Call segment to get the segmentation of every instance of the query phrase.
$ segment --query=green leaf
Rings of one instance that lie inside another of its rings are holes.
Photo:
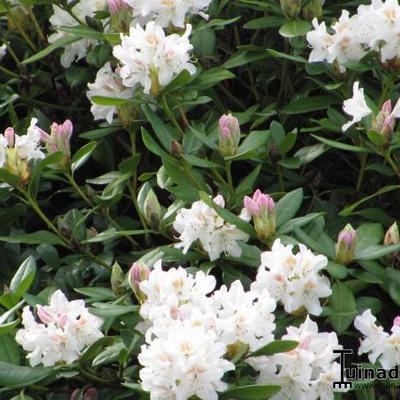
[[[355,249],[356,254],[361,251],[373,245],[379,244],[383,241],[384,237],[384,231],[382,225],[378,223],[366,223],[359,226],[356,231],[357,233],[356,251]]]
[[[279,58],[286,59],[291,61],[298,62],[305,64],[309,63],[307,62],[309,61],[305,58],[300,56],[296,56],[289,54],[277,51],[273,49],[267,49],[267,54],[275,58]]]
[[[29,367],[19,366],[4,362],[0,362],[0,387],[10,387],[8,388],[26,387],[42,380],[56,374],[57,370],[53,367],[51,368],[33,367],[35,368]]]
[[[39,181],[43,171],[50,165],[59,163],[63,156],[63,152],[57,152],[52,154],[51,154],[36,164],[33,169],[30,179],[28,188],[30,193],[33,198],[36,198],[38,190],[39,185]]]
[[[342,280],[346,278],[348,274],[348,270],[346,266],[339,264],[336,263],[330,260],[329,260],[326,268],[330,276],[336,279],[338,279]]]
[[[0,335],[0,361],[2,362],[9,363],[13,365],[18,365],[20,362],[20,351],[21,347],[17,343],[14,338],[15,334],[7,333],[9,334]]]
[[[329,319],[333,327],[339,335],[343,334],[353,321],[353,320],[357,313],[357,309],[355,300],[353,292],[349,288],[345,283],[337,282],[332,286],[332,296],[331,294],[329,305],[331,309],[331,313]]]
[[[12,279],[10,283],[10,291],[20,298],[28,291],[34,280],[36,273],[36,262],[33,256],[29,256],[20,266]]]
[[[71,162],[72,160],[72,166],[71,168],[73,173],[87,161],[90,157],[97,145],[97,142],[89,142],[78,150],[73,156]]]
[[[252,131],[243,141],[238,150],[238,156],[242,154],[250,152],[256,150],[262,150],[265,145],[268,141],[271,135],[270,131]]]
[[[300,208],[304,197],[303,190],[304,189],[300,188],[288,193],[282,198],[278,202],[276,206],[277,220],[277,227],[279,228],[286,223],[292,219],[296,214]]]
[[[286,340],[276,340],[264,346],[258,350],[250,354],[249,357],[265,356],[269,356],[273,355],[277,353],[282,353],[291,351],[295,349],[299,344],[300,343],[296,341]]]
[[[129,99],[119,98],[115,97],[99,96],[93,96],[89,99],[94,103],[99,105],[108,106],[113,106],[117,107],[123,105],[124,105],[130,102]]]
[[[295,226],[294,231],[299,241],[309,247],[313,250],[326,256],[331,259],[335,256],[334,247],[330,243],[326,243],[320,240],[317,240],[311,237],[303,231],[297,226]]]
[[[355,254],[355,259],[358,260],[374,260],[396,252],[400,251],[400,244],[397,244],[388,246],[379,245],[369,246],[369,247],[362,250],[361,250]]]
[[[46,244],[58,245],[63,244],[63,241],[56,235],[51,232],[47,231],[38,231],[34,233],[20,234],[16,234],[8,236],[0,236],[0,241],[11,243],[37,244],[48,243]]]
[[[150,107],[146,106],[145,105],[144,110],[146,117],[150,123],[156,136],[166,151],[169,152],[170,150],[172,140],[177,140],[178,136],[176,132],[172,133],[173,132],[157,115]]]
[[[307,21],[297,20],[292,21],[288,22],[282,26],[281,27],[279,31],[280,35],[287,38],[291,38],[293,37],[306,35],[311,29],[311,24]]]
[[[18,186],[20,182],[19,178],[15,175],[11,174],[8,170],[4,168],[0,168],[0,181],[4,182],[13,187],[17,187]]]
[[[301,97],[294,100],[287,105],[282,109],[282,113],[289,114],[299,114],[308,113],[314,111],[323,110],[327,109],[331,105],[337,103],[337,101],[335,98],[328,96],[311,96],[309,97]]]
[[[273,385],[249,385],[247,386],[242,386],[233,388],[226,391],[220,394],[219,398],[222,400],[229,400],[233,399],[242,400],[265,400],[270,398],[279,392],[281,386]]]
[[[277,234],[278,235],[288,234],[292,232],[295,228],[295,227],[299,227],[300,228],[308,224],[318,218],[324,215],[324,213],[311,213],[302,217],[294,218],[285,223],[278,229]]]
[[[78,38],[80,37],[72,36],[66,36],[59,39],[53,43],[43,50],[40,51],[34,55],[22,61],[22,64],[26,64],[34,62],[46,57],[46,56],[50,54],[57,49],[73,43],[81,39]]]
[[[62,32],[66,32],[74,35],[80,38],[84,38],[89,39],[102,41],[104,40],[104,36],[102,32],[97,31],[91,28],[86,25],[78,25],[76,26],[61,26],[57,27],[57,30]]]
[[[375,197],[388,192],[398,190],[400,189],[400,185],[391,185],[389,186],[385,186],[380,189],[375,193],[362,199],[355,203],[349,206],[348,206],[341,211],[339,212],[339,216],[347,217],[347,216],[351,215],[356,208],[363,203]]]
[[[373,143],[377,146],[381,146],[385,144],[387,141],[387,140],[384,135],[374,131],[369,130],[367,133],[368,138],[370,139],[372,143]]]
[[[99,303],[95,302],[97,303],[93,303],[93,307],[90,308],[90,312],[102,318],[115,317],[130,313],[133,313],[138,311],[140,307],[136,305],[122,305],[103,303]]]
[[[284,156],[292,149],[295,144],[297,140],[297,132],[293,131],[287,134],[284,139],[278,146],[279,152]]]
[[[347,144],[337,141],[330,140],[322,137],[317,136],[312,134],[311,136],[312,136],[321,142],[331,147],[342,150],[354,152],[359,153],[373,153],[373,151],[372,150],[365,147],[356,146]]]
[[[235,195],[240,198],[240,202],[243,202],[242,201],[241,197],[248,194],[252,192],[256,181],[261,170],[262,165],[261,164],[256,167],[255,167],[251,173],[242,180],[236,188],[235,191]]]
[[[216,35],[214,29],[207,27],[203,29],[196,29],[193,34],[191,38],[191,43],[193,46],[195,54],[201,56],[205,57],[209,57],[213,55],[215,51],[216,45]]]
[[[267,16],[259,18],[250,21],[246,23],[243,27],[246,29],[264,29],[278,27],[282,26],[287,20],[286,18],[277,16]]]

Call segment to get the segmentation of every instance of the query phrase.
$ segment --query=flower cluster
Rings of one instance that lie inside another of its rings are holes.
[[[229,289],[224,285],[215,291],[216,279],[198,271],[194,277],[182,268],[173,268],[163,271],[159,260],[149,274],[143,275],[144,279],[137,283],[144,301],[139,312],[144,321],[136,328],[145,334],[146,344],[142,346],[138,360],[143,367],[140,373],[142,388],[150,392],[151,399],[187,399],[194,395],[206,400],[217,399],[217,392],[225,390],[228,386],[222,380],[225,372],[235,369],[234,364],[228,360],[235,356],[238,351],[256,351],[274,340],[275,320],[274,313],[277,304],[270,294],[267,285],[261,291],[260,282],[246,292],[239,280],[232,283]],[[329,399],[332,394],[332,382],[337,379],[339,370],[333,350],[340,347],[335,333],[318,333],[317,325],[308,318],[299,328],[289,327],[284,340],[292,340],[301,343],[294,351],[269,357],[252,357],[247,361],[260,373],[258,383],[270,383],[282,385],[283,392],[275,398],[316,398]]]
[[[30,125],[27,130],[26,135],[19,136],[19,135],[15,133],[14,129],[10,127],[5,130],[4,134],[0,135],[0,167],[4,167],[7,162],[11,162],[9,151],[13,148],[17,156],[21,159],[29,161],[31,160],[44,158],[44,154],[40,148],[41,134],[42,130],[37,125],[38,120],[36,118],[32,118]]]
[[[378,359],[384,369],[388,370],[400,364],[400,355],[399,351],[400,345],[400,317],[395,317],[390,334],[384,331],[383,327],[376,325],[376,319],[372,314],[370,308],[361,315],[355,318],[354,323],[355,327],[365,336],[361,343],[357,354],[368,354],[369,361],[375,364]]]
[[[173,26],[183,28],[185,24],[185,19],[188,14],[194,15],[198,14],[204,17],[206,17],[205,11],[211,2],[211,0],[171,0],[167,1],[151,0],[124,0],[132,9],[133,16],[140,21],[152,19],[158,24],[163,27]]]
[[[282,337],[283,340],[292,340],[300,343],[293,351],[255,358],[250,358],[249,363],[257,370],[261,372],[256,383],[263,384],[276,384],[282,387],[280,391],[273,400],[293,399],[300,400],[311,400],[316,399],[333,400],[333,382],[340,379],[340,365],[334,361],[339,355],[333,352],[343,347],[339,345],[337,336],[335,332],[325,333],[318,333],[318,325],[308,317],[300,327],[288,327],[287,334]]]
[[[314,255],[304,244],[299,244],[299,252],[293,255],[293,245],[284,246],[278,238],[273,244],[271,251],[264,252],[261,256],[261,265],[257,275],[256,281],[252,284],[252,290],[261,291],[266,288],[274,299],[282,303],[286,312],[291,313],[295,313],[304,307],[311,315],[319,315],[322,311],[319,299],[327,297],[331,295],[330,283],[328,278],[320,274],[326,265],[328,261],[326,257],[322,255]]]
[[[213,312],[212,301],[207,295],[214,289],[216,282],[214,277],[198,272],[195,277],[189,276],[183,268],[162,271],[160,261],[150,273],[149,279],[140,283],[140,289],[147,298],[141,307],[140,314],[151,327],[146,331],[146,338],[147,344],[143,345],[138,358],[140,363],[143,367],[140,372],[140,377],[143,389],[149,391],[152,400],[165,399],[187,399],[196,394],[201,399],[218,399],[216,392],[225,390],[227,386],[222,380],[224,373],[234,369],[234,365],[223,357],[226,351],[226,346],[217,336],[216,330],[210,328],[215,326],[216,318]]]
[[[70,140],[73,130],[73,126],[71,121],[67,120],[62,124],[53,123],[51,127],[51,133],[49,134],[37,126],[38,121],[36,118],[32,118],[26,134],[21,136],[15,133],[13,127],[8,127],[4,132],[4,134],[0,134],[0,168],[6,168],[11,174],[20,178],[20,183],[24,185],[28,182],[31,175],[31,161],[37,160],[45,158],[46,154],[41,146],[41,142],[47,145],[47,154],[52,154],[57,152],[61,152],[63,156],[58,165],[64,169],[69,167],[71,157]]]
[[[48,39],[50,43],[54,43],[59,40],[71,36],[69,33],[62,31],[62,27],[73,27],[78,25],[79,20],[82,24],[86,19],[87,17],[92,18],[94,17],[96,12],[104,10],[108,1],[104,0],[79,0],[72,8],[69,12],[57,5],[53,4],[53,15],[50,17],[49,21],[56,32],[50,35]],[[86,38],[75,41],[71,40],[71,43],[64,45],[65,49],[63,54],[61,57],[61,64],[67,69],[74,61],[79,60],[85,57],[90,46],[96,45],[98,41]]]
[[[23,309],[22,321],[24,328],[19,330],[16,335],[16,341],[29,353],[27,357],[30,361],[31,366],[35,366],[41,364],[45,366],[51,366],[63,362],[69,364],[77,360],[83,350],[103,336],[100,330],[102,323],[101,319],[89,313],[83,300],[77,300],[69,302],[63,293],[58,289],[51,297],[48,306],[37,306],[37,315],[40,321],[36,321],[33,314],[28,306]]]
[[[333,24],[331,28],[334,33],[330,34],[326,27],[325,22],[318,24],[317,18],[313,20],[314,29],[307,34],[307,39],[312,49],[309,59],[310,62],[315,62],[326,61],[329,63],[336,63],[341,73],[346,70],[345,66],[346,62],[353,61],[359,61],[367,52],[372,50],[380,53],[381,62],[385,62],[396,59],[400,56],[400,39],[399,35],[400,17],[400,7],[397,0],[373,0],[370,5],[360,5],[355,15],[351,16],[347,10],[342,10],[342,14],[338,21]]]
[[[113,54],[120,62],[122,66],[119,72],[123,83],[127,87],[132,88],[139,84],[144,88],[144,93],[150,93],[157,95],[162,87],[166,86],[170,81],[182,71],[186,70],[193,74],[195,73],[195,67],[190,61],[190,56],[189,52],[193,49],[189,41],[189,37],[191,32],[191,25],[187,25],[183,35],[173,34],[166,36],[164,30],[153,21],[148,23],[144,29],[139,25],[130,29],[129,35],[121,35],[122,41],[120,45],[114,47]]]
[[[180,210],[177,214],[173,227],[179,234],[180,243],[175,246],[182,249],[185,254],[192,244],[198,240],[203,248],[208,254],[211,261],[216,260],[223,253],[233,257],[240,257],[242,251],[239,242],[248,240],[248,235],[237,228],[233,225],[225,222],[214,210],[202,201],[198,201],[193,203],[190,209],[184,208]],[[212,200],[222,208],[225,204],[224,199],[219,195]]]

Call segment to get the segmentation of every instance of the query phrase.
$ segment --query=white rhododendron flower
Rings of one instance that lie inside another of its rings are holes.
[[[133,96],[133,88],[126,88],[122,83],[122,81],[117,71],[113,72],[110,63],[106,63],[97,73],[95,83],[88,83],[88,89],[87,96],[90,101],[93,96],[100,96],[113,98],[128,99]],[[95,120],[105,119],[110,124],[112,123],[114,114],[118,111],[116,106],[99,105],[92,102],[91,111]]]
[[[261,294],[251,291],[245,292],[241,281],[234,281],[228,290],[226,286],[222,286],[220,290],[216,291],[213,296],[214,305],[218,319],[217,322],[221,335],[221,339],[227,344],[233,344],[239,342],[249,345],[250,351],[254,351],[269,343],[274,340],[273,332],[275,328],[273,311],[276,309],[276,301],[270,297],[269,293],[265,291]]]
[[[140,20],[153,19],[158,24],[163,27],[167,27],[172,24],[177,27],[183,28],[185,25],[185,20],[187,15],[194,15],[198,14],[203,17],[207,17],[204,13],[211,2],[211,0],[166,0],[162,1],[158,0],[123,0],[133,9],[133,16]]]
[[[141,305],[140,314],[144,320],[150,321],[154,326],[151,332],[160,328],[165,329],[175,321],[187,320],[192,318],[196,319],[202,315],[211,312],[211,299],[206,296],[214,290],[216,283],[215,277],[207,275],[200,271],[194,276],[188,274],[186,270],[180,267],[179,269],[172,268],[166,271],[162,271],[161,261],[158,261],[150,273],[149,279],[140,282],[139,286],[141,291],[145,296],[147,300]]]
[[[60,362],[71,363],[78,359],[83,350],[103,336],[100,330],[102,323],[101,319],[89,313],[83,300],[76,300],[69,302],[63,293],[58,289],[50,298],[49,306],[37,306],[37,314],[40,322],[36,322],[33,314],[28,306],[24,308],[23,312],[22,321],[24,328],[19,330],[16,335],[16,341],[29,353],[27,357],[32,367],[41,364],[45,366],[52,366]]]
[[[46,156],[40,147],[42,130],[37,125],[38,120],[36,118],[32,118],[26,134],[21,136],[15,133],[13,128],[7,128],[3,134],[0,134],[0,167],[5,166],[7,155],[7,149],[15,148],[19,158],[28,161],[36,159],[42,159]]]
[[[73,27],[78,25],[78,21],[67,12],[62,9],[57,5],[53,5],[53,14],[50,18],[49,21],[56,32],[50,35],[48,39],[49,43],[53,43],[63,38],[70,36],[70,33],[56,30],[61,27]],[[63,67],[68,68],[72,63],[85,57],[88,51],[89,47],[98,44],[97,40],[84,38],[64,46],[64,52],[61,58],[61,63]],[[72,11],[77,18],[84,23],[86,17],[94,18],[96,12],[104,10],[107,4],[107,0],[80,0],[77,4],[72,7]]]
[[[227,384],[221,381],[224,373],[234,369],[234,365],[223,358],[226,351],[226,346],[220,338],[216,321],[217,317],[212,306],[213,299],[208,296],[213,290],[216,284],[215,278],[198,271],[194,277],[182,268],[172,268],[163,272],[160,260],[150,273],[148,278],[139,283],[140,289],[147,298],[141,306],[140,315],[145,319],[144,326],[148,328],[145,337],[147,344],[143,346],[138,358],[140,363],[143,367],[140,372],[140,378],[143,389],[149,391],[151,399],[187,399],[194,395],[205,400],[218,398],[216,391],[222,391],[227,388]]]
[[[319,62],[330,59],[330,48],[333,44],[334,40],[332,36],[328,33],[325,22],[318,24],[316,17],[312,22],[314,28],[315,29],[307,33],[307,39],[309,43],[312,48],[309,58],[309,62]]]
[[[131,27],[129,35],[121,35],[121,44],[114,47],[113,54],[121,63],[120,75],[123,80],[123,84],[127,87],[135,87],[139,85],[143,87],[144,93],[150,93],[157,94],[160,89],[172,81],[182,70],[187,70],[190,74],[194,74],[196,70],[194,65],[190,61],[190,52],[193,48],[189,41],[189,37],[191,33],[191,25],[187,25],[183,35],[173,34],[166,36],[164,31],[160,26],[153,22],[149,22],[144,29],[138,25],[135,27]]]
[[[388,0],[384,1],[374,0],[368,5],[360,5],[357,10],[357,13],[351,16],[347,10],[342,10],[341,18],[332,26],[333,34],[328,34],[324,23],[319,25],[315,18],[313,22],[314,30],[307,33],[307,39],[312,49],[309,60],[311,62],[327,61],[329,63],[336,63],[341,72],[346,71],[345,64],[349,61],[359,61],[368,51],[373,50],[379,52],[381,61],[386,62],[396,59],[400,56],[400,8],[398,0]]]
[[[202,201],[198,201],[193,203],[190,209],[184,208],[178,211],[173,227],[179,234],[180,243],[175,246],[183,249],[183,253],[186,253],[192,244],[198,240],[204,249],[208,254],[211,261],[216,260],[223,253],[233,257],[240,257],[242,252],[239,243],[248,240],[248,235],[240,230],[235,226],[226,222],[210,207]],[[221,207],[224,207],[224,200],[221,196],[217,196],[213,201]]]
[[[325,333],[318,333],[318,325],[307,316],[306,321],[298,328],[290,326],[287,330],[287,334],[282,337],[283,340],[292,340],[300,343],[293,351],[273,355],[252,358],[248,361],[260,374],[257,381],[258,384],[276,384],[281,386],[281,391],[271,398],[275,400],[293,399],[300,400],[320,399],[325,400],[333,400],[334,396],[332,382],[340,379],[340,365],[334,360],[339,356],[332,351],[341,349],[335,332]]]
[[[352,120],[347,123],[343,125],[342,130],[345,131],[351,127],[354,124],[361,121],[365,117],[372,114],[372,110],[368,106],[365,99],[364,93],[364,89],[359,87],[359,83],[358,81],[353,84],[353,98],[344,101],[343,108],[344,111],[353,118]]]
[[[359,347],[358,354],[368,354],[368,357],[371,363],[375,363],[379,361],[384,369],[388,370],[400,363],[400,317],[396,317],[391,328],[391,334],[384,331],[383,327],[376,325],[376,318],[372,315],[371,310],[367,309],[362,315],[356,317],[354,321],[355,326],[364,336]]]
[[[151,400],[170,399],[188,399],[194,395],[203,400],[218,400],[217,391],[225,391],[228,385],[221,380],[226,371],[234,370],[234,364],[223,358],[226,351],[225,345],[217,340],[216,333],[201,326],[178,326],[167,331],[165,336],[155,339],[148,344],[142,346],[138,359],[143,367],[140,371],[141,384],[143,389],[150,392]]]
[[[293,254],[293,245],[284,246],[280,239],[276,239],[272,247],[271,251],[267,251],[261,254],[261,264],[257,276],[256,281],[252,283],[252,289],[261,292],[266,289],[276,301],[280,301],[283,305],[286,312],[292,313],[304,306],[311,315],[319,315],[322,311],[319,299],[327,297],[331,295],[330,283],[328,278],[322,275],[321,272],[326,266],[328,261],[326,257],[322,255],[314,255],[304,244],[299,244],[299,253]]]

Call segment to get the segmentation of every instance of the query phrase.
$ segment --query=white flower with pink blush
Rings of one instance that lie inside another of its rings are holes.
[[[358,354],[368,354],[368,357],[371,363],[376,363],[378,360],[384,369],[388,370],[400,363],[400,318],[399,316],[394,319],[390,333],[384,331],[383,327],[376,325],[376,318],[372,315],[371,310],[367,309],[362,315],[356,317],[354,321],[355,327],[362,333],[364,337],[361,341]]]
[[[255,357],[249,359],[248,363],[261,373],[256,382],[260,384],[276,384],[281,386],[281,390],[271,399],[276,400],[294,399],[299,400],[319,399],[324,400],[333,400],[334,394],[332,382],[340,379],[340,366],[335,360],[339,355],[333,352],[342,348],[335,332],[318,333],[318,325],[307,316],[306,320],[298,327],[291,326],[287,328],[287,334],[283,336],[281,340],[297,341],[299,345],[294,350],[269,356]]]
[[[326,257],[322,255],[314,255],[304,244],[299,244],[299,251],[294,255],[292,245],[283,246],[280,239],[276,239],[271,250],[261,253],[261,264],[257,276],[256,281],[252,283],[252,289],[261,292],[266,289],[276,301],[282,303],[286,312],[293,313],[304,307],[311,315],[318,315],[322,312],[322,308],[320,304],[320,298],[324,298],[331,295],[330,283],[328,278],[321,273],[326,266],[328,261]]]
[[[218,259],[223,253],[232,257],[240,257],[242,251],[240,246],[240,242],[244,242],[248,240],[249,236],[240,230],[234,225],[227,223],[217,214],[215,210],[202,201],[198,201],[193,203],[190,209],[184,208],[178,211],[173,226],[176,231],[181,235],[179,236],[180,242],[175,246],[183,249],[183,253],[187,252],[192,244],[197,241],[201,244],[202,248],[207,252],[211,261]],[[221,207],[224,207],[225,203],[224,199],[219,195],[212,200]]]
[[[99,318],[89,313],[83,300],[68,301],[64,294],[59,289],[50,296],[49,306],[37,305],[37,314],[39,322],[37,322],[32,312],[28,306],[24,308],[22,318],[23,329],[18,330],[16,336],[16,341],[29,353],[27,357],[32,367],[41,364],[45,366],[52,366],[58,363],[64,362],[70,364],[77,360],[83,351],[89,346],[103,336],[100,329],[103,321]]]

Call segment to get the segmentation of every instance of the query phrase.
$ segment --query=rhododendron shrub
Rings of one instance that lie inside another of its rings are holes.
[[[15,400],[146,400],[295,400],[398,399],[400,387],[390,374],[400,363],[400,237],[399,233],[400,149],[400,85],[400,6],[397,0],[336,1],[332,0],[62,0],[2,0],[0,8],[0,399]],[[349,353],[347,363],[386,375],[385,381],[354,381],[355,373],[346,376],[342,369],[342,351]]]

